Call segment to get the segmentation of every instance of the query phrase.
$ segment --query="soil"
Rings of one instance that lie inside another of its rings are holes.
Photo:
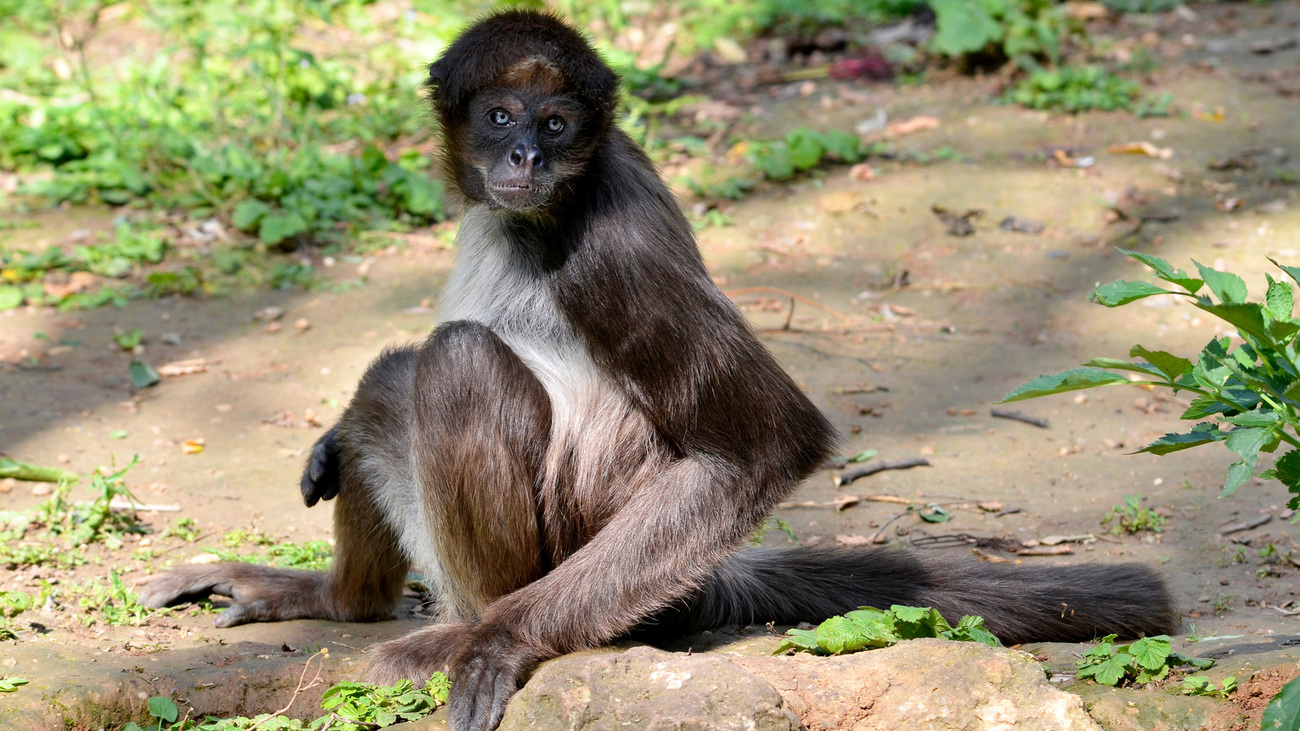
[[[1218,497],[1232,454],[1208,447],[1161,457],[1128,454],[1166,432],[1182,430],[1186,396],[1123,387],[1016,404],[1017,411],[1048,420],[1048,428],[992,417],[988,408],[1025,380],[1100,356],[1125,357],[1134,343],[1189,356],[1225,328],[1182,301],[1158,298],[1110,311],[1087,301],[1096,283],[1147,275],[1115,247],[1150,252],[1188,269],[1192,259],[1242,275],[1259,300],[1270,258],[1300,265],[1300,188],[1288,182],[1300,177],[1300,49],[1255,55],[1249,45],[1300,25],[1300,4],[1196,6],[1197,22],[1170,15],[1131,18],[1107,29],[1116,49],[1143,49],[1159,61],[1146,83],[1150,94],[1173,93],[1174,117],[1140,119],[1128,113],[1051,114],[996,104],[997,80],[961,76],[912,87],[828,82],[760,90],[734,134],[769,139],[802,124],[847,130],[885,110],[891,122],[932,115],[941,125],[898,140],[900,150],[953,150],[957,159],[923,163],[873,160],[874,180],[857,180],[846,166],[827,167],[787,184],[764,186],[724,209],[732,224],[702,230],[700,244],[711,273],[746,311],[766,344],[843,433],[845,455],[873,448],[884,461],[924,457],[932,466],[879,473],[840,488],[831,469],[812,477],[786,507],[776,513],[803,542],[863,542],[879,530],[890,542],[924,544],[977,536],[981,554],[1020,563],[1143,562],[1166,575],[1184,619],[1175,649],[1193,655],[1279,650],[1300,641],[1296,565],[1259,558],[1270,543],[1283,554],[1300,548],[1282,486],[1256,480],[1228,498]],[[307,449],[346,404],[365,366],[385,347],[414,341],[427,332],[454,254],[438,237],[418,233],[386,249],[323,266],[328,286],[320,291],[259,291],[221,298],[141,300],[122,308],[69,313],[34,307],[0,314],[0,454],[83,472],[140,457],[127,482],[141,501],[179,509],[147,514],[150,546],[168,551],[147,561],[128,558],[144,538],[74,570],[0,570],[0,591],[101,580],[111,567],[130,581],[218,548],[227,530],[257,528],[281,540],[329,539],[330,510],[303,508],[296,484]],[[124,667],[153,662],[180,669],[182,652],[225,652],[250,641],[269,648],[306,632],[350,662],[369,636],[391,636],[411,622],[325,630],[312,623],[214,630],[208,612],[193,608],[134,627],[86,626],[78,609],[55,604],[21,615],[18,643],[5,642],[3,673],[41,679],[43,697],[60,693],[60,669],[41,670],[41,657],[98,657]],[[4,246],[30,248],[62,242],[79,229],[110,229],[113,210],[79,209],[33,215],[34,226],[5,233]],[[1113,536],[1099,522],[1130,494],[1168,518],[1164,532]],[[127,373],[133,356],[154,364],[203,358],[208,369],[136,392]],[[1251,717],[1295,669],[1260,669],[1232,698]],[[927,524],[895,502],[866,499],[839,511],[831,503],[843,494],[903,497],[946,506],[950,522]],[[1000,549],[1033,540],[1090,534],[1067,555],[1021,556]],[[983,210],[972,236],[951,236],[930,207]],[[42,500],[31,483],[0,483],[0,511],[30,508]],[[288,685],[223,705],[243,713],[274,710],[295,686]],[[279,654],[248,649],[247,657],[271,656],[292,682],[303,667],[294,639]],[[1107,153],[1107,146],[1144,141],[1173,151],[1169,159]],[[157,535],[183,516],[195,520],[201,537],[191,542]],[[122,352],[112,335],[136,328],[147,334],[141,353]],[[1038,235],[1003,230],[998,224],[1008,215],[1045,223]],[[1271,520],[1251,530],[1221,535],[1218,526],[1268,515]],[[285,311],[276,333],[255,316],[269,306]],[[1096,158],[1091,167],[1063,167],[1055,151],[1070,159]],[[789,544],[784,532],[769,530],[766,544]],[[185,440],[203,440],[202,452],[184,453]],[[340,658],[331,671],[343,678],[349,667]]]

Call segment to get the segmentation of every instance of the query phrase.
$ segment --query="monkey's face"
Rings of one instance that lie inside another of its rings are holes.
[[[468,137],[464,142],[461,188],[466,195],[497,208],[524,211],[543,209],[553,201],[559,188],[579,172],[585,157],[583,146],[576,143],[583,123],[582,106],[565,96],[526,88],[492,88],[477,94],[469,106]]]

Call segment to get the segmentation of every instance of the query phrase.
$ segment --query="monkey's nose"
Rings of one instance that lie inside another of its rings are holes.
[[[530,168],[534,168],[540,166],[542,161],[541,151],[534,146],[521,143],[514,148],[509,155],[508,159],[511,166],[516,167],[520,167],[526,164]]]

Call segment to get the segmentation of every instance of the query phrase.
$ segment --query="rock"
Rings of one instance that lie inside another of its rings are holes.
[[[802,728],[798,717],[785,707],[782,697],[769,683],[733,664],[726,656],[707,654],[682,655],[641,646],[624,651],[603,651],[566,656],[544,664],[508,706],[500,731],[528,729],[564,729],[590,731],[609,729],[660,729],[790,731]]]
[[[1086,715],[1081,699],[1051,687],[1040,665],[1028,654],[979,644],[917,639],[886,649],[831,658],[802,655],[778,657],[713,653],[686,655],[641,647],[568,656],[545,664],[508,707],[502,730],[562,728],[586,731],[620,728],[783,729],[882,731],[903,728],[941,728],[952,731],[1012,731],[1023,728],[1038,731],[1094,731],[1100,728]]]

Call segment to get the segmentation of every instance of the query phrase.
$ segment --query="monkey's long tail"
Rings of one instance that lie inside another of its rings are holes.
[[[895,604],[934,607],[953,625],[965,614],[983,616],[986,627],[1007,644],[1041,641],[1083,642],[1112,633],[1128,638],[1175,632],[1179,617],[1164,582],[1152,569],[1139,564],[1092,564],[1035,567],[984,563],[909,550],[836,548],[747,549],[735,553],[685,605],[670,608],[642,627],[643,633],[652,636],[684,634],[725,625],[814,622],[864,606],[886,609]]]

